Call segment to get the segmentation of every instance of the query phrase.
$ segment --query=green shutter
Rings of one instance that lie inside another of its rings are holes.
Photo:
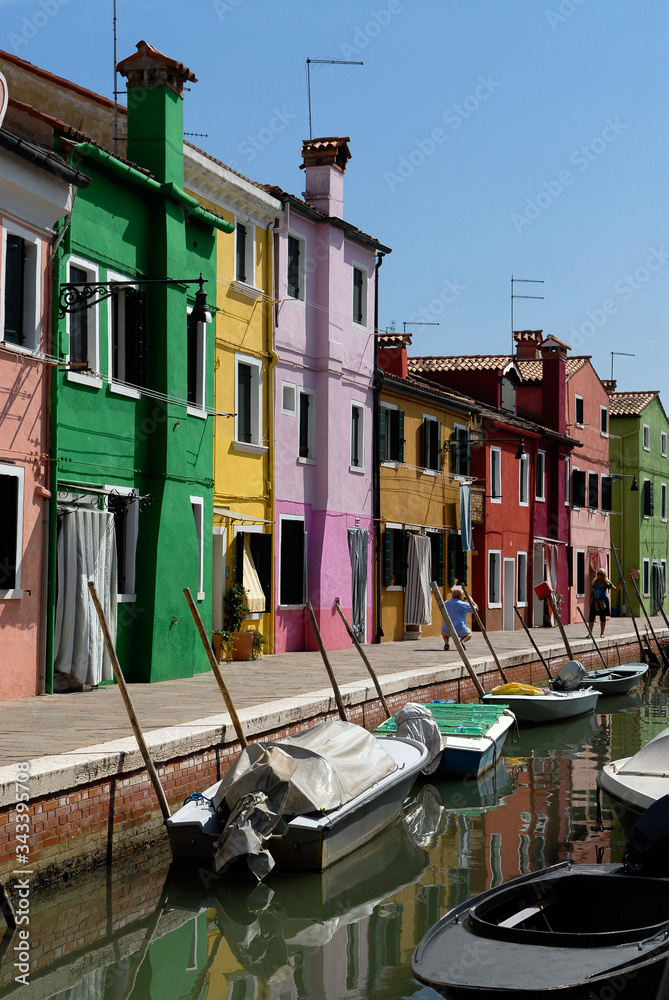
[[[458,536],[455,533],[451,532],[448,537],[448,577],[449,585],[452,589],[455,583],[455,574],[456,552],[455,544]]]
[[[441,436],[441,423],[437,421],[436,424],[436,441],[435,445],[436,449],[436,455],[435,468],[440,471],[442,467]]]
[[[436,580],[439,587],[443,586],[444,580],[444,534],[440,531],[438,534],[438,562]]]
[[[383,569],[384,577],[384,586],[386,587],[390,586],[391,567],[391,534],[390,529],[386,528],[384,534],[384,565]]]
[[[381,405],[379,413],[379,456],[380,462],[386,461],[387,449],[387,431],[388,427],[387,412],[385,407]]]
[[[404,411],[398,410],[398,437],[399,441],[398,446],[398,461],[403,464],[404,460]]]

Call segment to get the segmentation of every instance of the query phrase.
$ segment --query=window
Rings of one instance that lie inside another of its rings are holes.
[[[0,535],[0,598],[22,598],[21,585],[21,566],[23,539],[24,471],[22,467],[0,465],[0,521],[2,528]]]
[[[525,506],[529,505],[529,456],[526,454],[521,457],[519,464],[519,504]]]
[[[586,472],[575,468],[572,473],[572,505],[577,508],[586,506]]]
[[[650,452],[650,428],[648,424],[643,424],[642,435],[643,433],[643,449]]]
[[[304,252],[303,254],[304,240],[289,234],[287,242],[287,295],[292,298],[299,299],[304,299]]]
[[[667,457],[667,433],[663,431],[661,434],[661,453],[662,457]]]
[[[610,513],[612,510],[612,487],[613,481],[611,476],[603,475],[601,478],[601,509],[603,513]]]
[[[429,535],[431,546],[431,580],[434,580],[440,588],[444,582],[444,533],[441,531],[431,531]]]
[[[135,600],[136,553],[139,523],[139,501],[131,499],[137,496],[137,490],[121,487],[105,486],[111,491],[107,497],[107,508],[114,516],[117,562],[117,598],[119,602]]]
[[[380,462],[400,463],[404,461],[404,412],[389,404],[385,404],[380,407],[379,431],[380,435]]]
[[[271,608],[271,554],[272,536],[259,528],[235,529],[234,540],[234,582],[241,583],[246,589],[250,613],[261,614]]]
[[[35,351],[40,349],[40,243],[39,239],[28,231],[17,228],[15,230],[5,229],[2,250],[3,277],[2,286],[2,338],[5,343]]]
[[[570,458],[565,456],[564,461],[564,503],[569,506],[570,498]]]
[[[367,326],[367,295],[368,279],[367,270],[355,265],[352,270],[353,276],[353,305],[352,314],[353,322],[358,325]]]
[[[298,457],[300,462],[314,462],[315,458],[314,445],[314,395],[312,391],[300,388],[299,393]]]
[[[501,449],[497,447],[490,447],[490,498],[493,503],[501,503],[502,497],[501,462]]]
[[[198,577],[198,585],[197,600],[205,600],[204,585],[204,501],[202,497],[191,496],[190,499],[192,512],[195,524],[195,532],[197,541],[199,558]]]
[[[583,426],[584,422],[584,416],[583,397],[579,395],[575,395],[575,424],[579,426]]]
[[[196,320],[194,311],[189,307],[188,312],[187,337],[187,400],[190,412],[197,411],[201,414],[205,407],[206,377],[206,323]]]
[[[364,416],[365,410],[363,405],[352,401],[351,406],[350,461],[350,468],[363,473],[365,467],[364,456]]]
[[[398,525],[387,524],[384,535],[384,587],[403,587],[406,580],[406,532]]]
[[[99,356],[99,337],[98,333],[99,313],[97,306],[90,306],[67,314],[67,332],[69,336],[68,361],[82,365],[80,369],[68,372],[68,380],[85,382],[89,385],[93,380],[102,385],[98,374],[100,369]],[[69,283],[83,284],[99,281],[99,273],[97,268],[75,257],[71,256],[67,271]]]
[[[250,224],[237,221],[235,229],[235,276],[237,281],[255,287],[255,246],[254,235],[255,227]]]
[[[648,479],[644,479],[642,491],[642,503],[643,517],[648,518],[652,517],[654,513],[654,508],[653,485],[652,481]]]
[[[235,446],[237,450],[247,450],[255,452],[259,449],[264,449],[262,442],[262,364],[260,360],[243,355],[235,355],[236,375],[235,426]]]
[[[112,381],[139,387],[146,387],[147,342],[146,337],[146,294],[137,287],[125,287],[117,289],[109,300],[109,349]],[[127,281],[125,277],[108,272],[108,280]]]
[[[526,552],[517,552],[517,602],[518,606],[527,606],[527,578],[528,560]]]
[[[305,530],[305,524],[302,518],[285,515],[280,518],[280,529],[279,602],[281,606],[303,606],[306,602],[306,556],[307,534]]]
[[[464,426],[455,424],[451,441],[451,471],[454,476],[463,476],[468,477],[470,474],[470,439],[468,429]]]
[[[281,398],[282,402],[281,409],[282,413],[294,416],[296,412],[296,387],[294,383],[282,382],[282,394]]]
[[[600,430],[602,436],[608,436],[608,408],[605,406],[600,406]]]
[[[545,501],[545,452],[540,450],[537,453],[535,469],[535,498],[541,501]]]
[[[576,590],[577,596],[585,596],[585,552],[582,550],[576,550]]]
[[[650,561],[648,558],[644,558],[642,562],[642,593],[644,597],[650,596]]]
[[[662,586],[663,592],[666,597],[667,589],[667,559],[661,559],[660,561],[662,581]],[[664,604],[664,601],[661,603]]]
[[[457,583],[467,585],[467,571],[468,567],[467,558],[467,553],[463,552],[461,534],[457,531],[451,531],[448,540],[448,560],[449,582],[451,587]]]
[[[497,550],[490,550],[488,564],[488,605],[490,608],[502,606],[501,601],[501,551]]]
[[[599,506],[599,477],[597,473],[588,472],[588,508],[591,510],[597,510]]]
[[[665,522],[667,519],[667,483],[661,483],[661,519]]]
[[[422,465],[424,470],[433,471],[439,471],[440,467],[440,458],[441,424],[433,417],[425,415],[421,427],[421,437]]]

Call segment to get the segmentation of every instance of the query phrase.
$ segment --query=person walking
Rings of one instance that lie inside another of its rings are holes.
[[[600,638],[604,636],[607,617],[611,616],[609,593],[610,590],[618,590],[607,577],[606,572],[602,567],[596,571],[595,578],[592,585],[592,590],[589,614],[589,623],[591,630],[596,618],[599,617],[600,623]]]
[[[452,589],[452,597],[444,603],[457,635],[464,644],[472,638],[472,631],[468,626],[466,620],[472,609],[469,603],[463,600],[463,590],[455,585]],[[444,642],[444,650],[448,651],[450,647],[450,634],[446,622],[442,620],[442,634]],[[474,608],[478,610],[477,605],[472,602]]]

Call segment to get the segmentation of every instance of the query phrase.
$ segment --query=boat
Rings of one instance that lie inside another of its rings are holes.
[[[411,958],[414,976],[446,997],[461,998],[568,996],[618,996],[624,985],[631,980],[635,997],[656,995],[647,991],[647,984],[660,977],[669,950],[669,819],[669,795],[646,812],[637,823],[628,840],[623,864],[579,865],[563,862],[489,889],[450,910],[424,936]]]
[[[422,744],[407,738],[377,738],[358,725],[337,720],[324,722],[294,736],[275,741],[253,743],[244,748],[225,777],[201,793],[194,794],[166,822],[174,863],[210,867],[217,873],[242,857],[259,880],[265,877],[275,865],[320,872],[370,840],[398,816],[404,800],[426,762],[429,750]]]
[[[510,796],[515,789],[516,785],[503,760],[500,759],[495,766],[477,778],[471,778],[465,781],[455,780],[441,780],[437,787],[443,807],[451,813],[479,815],[504,803],[506,797]]]
[[[591,687],[603,695],[612,695],[625,694],[633,690],[648,671],[647,663],[631,663],[616,667],[595,669],[587,671],[581,683],[581,687]]]
[[[506,704],[514,714],[519,724],[540,724],[564,721],[594,711],[600,693],[596,690],[589,688],[566,691],[545,690],[540,694],[515,694],[504,691],[500,693],[493,693],[498,689],[485,693],[481,700],[485,705]],[[504,685],[503,688],[513,687],[516,685]]]
[[[432,701],[419,706],[429,711],[437,724],[441,740],[441,754],[438,764],[433,772],[437,776],[472,776],[477,777],[495,765],[501,756],[503,747],[508,734],[516,720],[505,704],[483,705],[476,703],[463,703]],[[377,735],[393,734],[398,732],[397,716],[393,716],[374,730]]]
[[[632,756],[616,760],[605,765],[597,777],[597,784],[610,798],[619,803],[634,816],[638,816],[661,797],[669,793],[669,727],[661,731]]]

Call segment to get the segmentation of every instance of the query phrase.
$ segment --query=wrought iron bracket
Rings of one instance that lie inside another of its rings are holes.
[[[106,300],[123,288],[133,288],[146,285],[199,284],[198,294],[204,293],[203,285],[207,280],[201,275],[196,279],[148,279],[138,278],[134,280],[122,281],[115,280],[104,282],[69,282],[60,284],[59,301],[60,316],[85,310]]]

